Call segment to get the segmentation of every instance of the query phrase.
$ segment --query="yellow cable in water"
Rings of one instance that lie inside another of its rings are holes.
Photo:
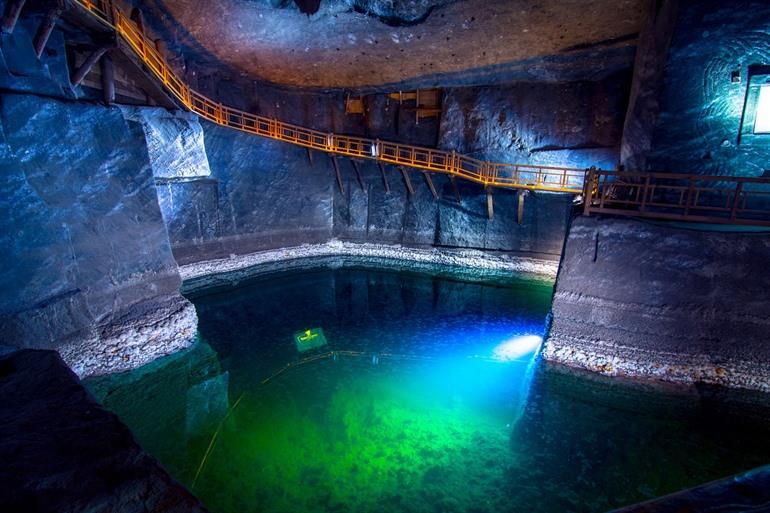
[[[202,471],[209,456],[212,450],[219,433],[227,419],[238,405],[244,396],[245,392],[244,390],[233,405],[228,411],[220,423],[217,429],[214,433],[212,437],[202,460],[197,469],[191,488],[194,488],[197,482],[199,476]]]

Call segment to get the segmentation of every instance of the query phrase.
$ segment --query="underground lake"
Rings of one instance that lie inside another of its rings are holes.
[[[601,512],[663,495],[761,465],[770,459],[770,434],[764,406],[721,397],[713,400],[694,391],[629,383],[552,367],[537,358],[551,303],[553,282],[545,279],[431,266],[404,267],[330,257],[287,269],[268,269],[244,281],[188,293],[199,315],[199,339],[193,347],[130,372],[87,380],[91,392],[130,427],[140,443],[215,513],[264,512]]]

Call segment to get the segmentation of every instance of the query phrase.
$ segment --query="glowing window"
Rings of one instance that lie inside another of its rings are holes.
[[[757,134],[761,134],[770,133],[770,85],[764,85],[760,87],[755,116],[754,133]]]

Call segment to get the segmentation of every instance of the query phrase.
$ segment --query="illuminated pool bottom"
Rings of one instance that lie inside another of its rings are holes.
[[[721,477],[770,461],[768,422],[739,407],[730,407],[684,395],[555,372],[532,360],[550,302],[551,284],[490,275],[470,276],[438,269],[431,273],[398,273],[358,268],[325,268],[276,274],[238,288],[196,298],[202,341],[194,348],[134,372],[91,381],[92,391],[130,426],[142,444],[215,513],[360,511],[415,512],[601,512]],[[294,336],[320,327],[328,344],[300,353]]]

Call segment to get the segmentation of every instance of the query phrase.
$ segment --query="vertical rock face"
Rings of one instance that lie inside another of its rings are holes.
[[[441,148],[450,149],[482,159],[491,161],[586,167],[595,166],[612,169],[617,167],[623,115],[626,105],[626,94],[630,78],[628,72],[620,72],[599,81],[558,83],[518,83],[505,86],[450,89],[446,91],[439,143]]]
[[[57,349],[80,376],[129,369],[190,344],[196,332],[196,317],[193,305],[179,295],[180,280],[158,205],[141,124],[126,121],[119,110],[68,103],[31,96],[5,94],[0,107],[3,140],[0,150],[3,171],[0,207],[6,226],[0,242],[4,271],[0,276],[0,345]]]
[[[652,136],[659,114],[659,98],[662,87],[665,70],[667,53],[676,23],[679,0],[648,0],[646,7],[646,19],[640,35],[635,61],[633,78],[628,108],[624,123],[620,157],[622,166],[630,170],[644,170],[646,166],[646,159],[652,145]]]
[[[185,181],[159,180],[157,187],[159,199],[176,257],[180,264],[286,246],[325,241],[332,236],[332,186],[334,173],[327,156],[315,154],[315,166],[311,167],[305,149],[237,132],[206,123],[204,127],[206,150],[212,174],[211,178]]]
[[[153,174],[157,178],[195,178],[206,177],[211,174],[205,148],[203,130],[196,114],[180,111],[171,113],[161,108],[133,107],[123,107],[123,112],[126,119],[140,123],[144,131],[148,154]]]
[[[557,281],[552,309],[552,324],[543,354],[546,359],[611,375],[624,375],[686,383],[699,382],[770,391],[770,346],[766,343],[769,330],[770,280],[766,271],[770,255],[770,235],[763,233],[740,233],[693,231],[623,219],[603,219],[580,217],[574,221],[569,233]]]
[[[433,174],[431,180],[439,198],[435,200],[424,174],[414,170],[407,172],[415,195],[409,194],[401,173],[393,167],[386,167],[386,175],[391,192],[385,190],[380,172],[374,163],[361,164],[363,190],[349,162],[342,162],[345,193],[335,188],[334,215],[334,236],[342,240],[379,243],[511,251],[534,254],[547,258],[559,258],[572,204],[572,196],[566,194],[526,193],[524,200],[522,223],[518,223],[518,203],[520,199],[516,191],[498,189],[493,192],[493,219],[489,218],[486,192],[481,185],[457,181],[460,204],[448,176]]]
[[[647,159],[647,167],[656,170],[715,175],[761,176],[769,167],[770,135],[753,134],[757,98],[760,86],[770,81],[770,40],[766,37],[770,15],[770,3],[760,0],[742,0],[733,2],[682,0],[679,5],[677,21],[668,56],[660,104],[660,115],[653,134],[651,151]]]

